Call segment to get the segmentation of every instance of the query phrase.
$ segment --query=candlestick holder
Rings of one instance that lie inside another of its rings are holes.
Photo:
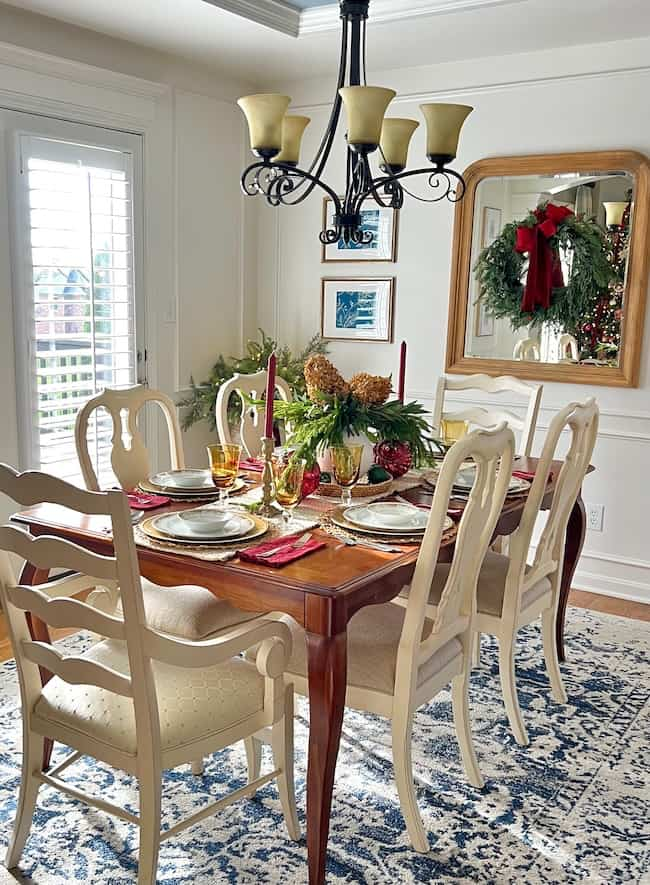
[[[275,496],[273,467],[271,460],[275,443],[273,438],[263,436],[262,441],[262,455],[264,463],[262,475],[262,504],[259,513],[262,517],[271,518],[276,517],[283,512],[277,505],[274,500]]]

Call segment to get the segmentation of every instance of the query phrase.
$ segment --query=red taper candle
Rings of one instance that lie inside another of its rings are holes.
[[[405,389],[406,355],[407,347],[406,341],[402,341],[401,345],[400,354],[399,376],[398,385],[398,399],[404,403]]]
[[[275,392],[276,372],[276,365],[277,359],[274,351],[269,358],[267,368],[267,380],[265,410],[265,437],[273,439],[274,396]]]

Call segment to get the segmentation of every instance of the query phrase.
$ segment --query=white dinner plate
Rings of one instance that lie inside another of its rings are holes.
[[[153,527],[159,532],[171,538],[200,541],[235,539],[247,534],[253,527],[255,523],[249,516],[231,511],[226,511],[225,520],[217,510],[192,510],[179,513],[164,514],[152,520]]]
[[[202,491],[208,489],[214,491],[214,485],[212,482],[210,472],[204,469],[188,469],[173,470],[157,473],[149,479],[150,483],[163,489],[183,491]]]
[[[471,469],[460,470],[457,475],[453,487],[455,491],[466,493],[470,492],[473,485],[475,477],[475,468]],[[528,480],[517,477],[511,477],[507,492],[507,494],[518,494],[528,490],[531,484]]]
[[[351,533],[358,532],[358,533],[384,537],[393,537],[397,541],[402,537],[415,537],[422,538],[424,534],[423,530],[418,529],[412,530],[408,530],[382,529],[374,527],[363,527],[358,524],[350,522],[344,515],[346,508],[339,506],[332,511],[330,518],[333,523]],[[447,516],[444,521],[443,531],[447,531],[455,526],[452,519]],[[425,517],[429,517],[425,510],[423,511]]]
[[[189,499],[208,499],[218,497],[219,493],[219,489],[215,487],[211,480],[206,484],[196,488],[184,487],[184,488],[160,485],[154,482],[153,479],[142,481],[139,485],[140,489],[145,492],[151,494],[163,494],[178,500]],[[248,487],[242,479],[237,478],[232,487],[228,490],[230,494],[234,494]],[[162,476],[167,476],[170,474],[156,474],[156,479]]]
[[[393,502],[378,502],[365,505],[359,505],[350,507],[345,510],[343,516],[350,522],[362,528],[394,532],[399,531],[406,533],[424,531],[428,520],[428,512],[410,505]]]

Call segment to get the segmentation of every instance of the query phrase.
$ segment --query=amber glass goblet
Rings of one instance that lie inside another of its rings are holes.
[[[286,525],[290,527],[293,517],[293,511],[300,502],[302,494],[302,486],[306,461],[286,454],[279,454],[272,457],[275,491],[275,500],[282,508],[282,514]]]
[[[441,423],[441,437],[446,446],[450,446],[459,440],[468,433],[469,425],[467,421],[461,420],[450,420],[442,418]]]
[[[219,491],[219,507],[226,509],[229,491],[233,486],[238,474],[242,448],[238,445],[232,445],[215,444],[206,447],[209,459],[212,482]]]
[[[341,446],[330,447],[330,454],[332,465],[332,472],[337,483],[342,489],[342,505],[350,506],[352,502],[352,488],[359,479],[361,461],[364,448],[363,444],[352,444]]]

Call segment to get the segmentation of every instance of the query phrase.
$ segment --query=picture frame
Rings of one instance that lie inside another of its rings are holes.
[[[474,331],[475,337],[486,337],[494,335],[495,329],[494,315],[488,313],[485,306],[484,302],[481,298],[476,304],[475,309],[475,327]]]
[[[323,339],[340,341],[393,342],[393,328],[395,285],[395,277],[385,278],[322,278],[321,283],[321,334]]]
[[[374,202],[361,209],[362,223],[362,230],[372,230],[374,237],[372,242],[367,246],[350,244],[346,245],[342,239],[333,244],[322,244],[321,263],[382,262],[396,262],[399,210],[391,208],[383,208]],[[333,227],[334,201],[326,196],[323,200],[323,230]]]
[[[481,249],[485,248],[492,244],[501,234],[502,214],[501,209],[487,206],[484,206],[481,230],[481,240],[480,245]]]
[[[484,205],[482,216],[480,242],[480,248],[484,249],[493,243],[501,233],[502,215],[501,209]],[[475,306],[474,337],[489,337],[494,335],[495,329],[494,317],[487,312],[484,302],[479,299]]]

